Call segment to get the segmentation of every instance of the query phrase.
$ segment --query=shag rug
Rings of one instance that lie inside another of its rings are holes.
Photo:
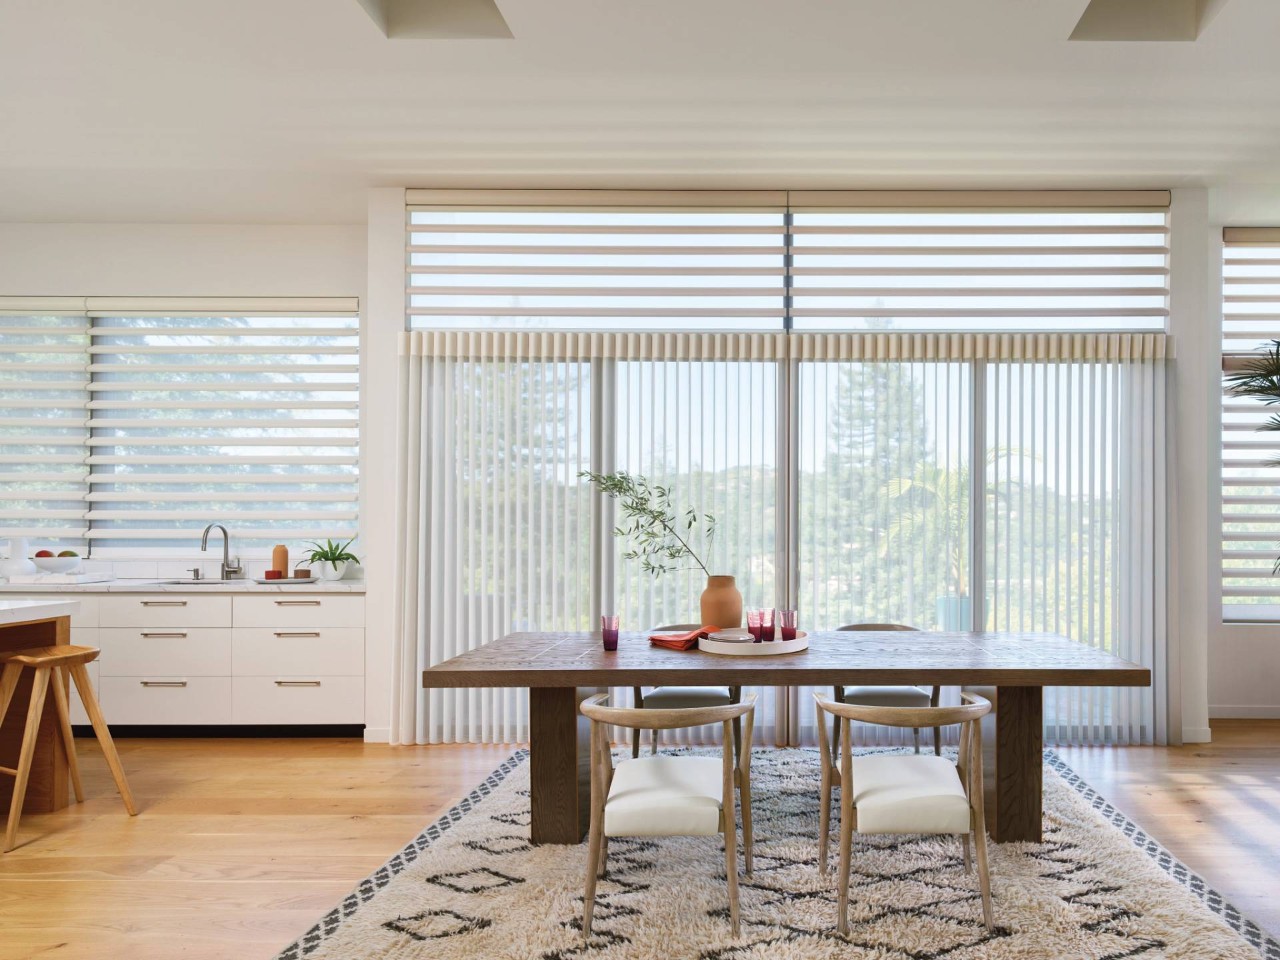
[[[819,765],[815,749],[760,749],[752,758],[755,877],[741,879],[741,937],[730,937],[722,845],[719,838],[612,839],[608,877],[600,882],[592,938],[585,944],[580,936],[585,847],[530,845],[528,773],[524,750],[512,756],[470,795],[359,886],[345,901],[278,956],[278,960],[507,960],[807,960],[811,958],[873,958],[877,960],[985,960],[1167,958],[1214,960],[1280,960],[1280,946],[1100,797],[1055,755],[1046,753],[1043,843],[990,844],[996,931],[988,933],[982,925],[976,874],[964,874],[958,837],[855,837],[849,937],[835,933],[835,872],[821,877],[816,869]]]

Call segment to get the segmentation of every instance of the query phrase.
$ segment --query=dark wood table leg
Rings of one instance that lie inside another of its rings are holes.
[[[36,744],[32,769],[23,806],[24,813],[47,813],[66,807],[69,802],[69,781],[67,760],[59,730],[53,694],[47,696]],[[61,617],[48,620],[0,626],[0,651],[70,643],[70,617]],[[34,670],[24,670],[3,722],[0,726],[0,766],[16,767],[24,731]],[[9,809],[14,781],[12,776],[0,775],[0,814]]]
[[[985,811],[989,835],[997,842],[1040,841],[1042,837],[1043,690],[1039,687],[969,688],[993,701],[994,711],[983,722],[983,747]]]
[[[530,742],[531,838],[533,843],[578,844],[586,834],[590,815],[589,723],[578,710],[581,700],[600,691],[596,688],[530,688]]]

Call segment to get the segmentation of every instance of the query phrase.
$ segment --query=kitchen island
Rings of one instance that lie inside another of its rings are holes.
[[[0,651],[70,643],[70,619],[80,606],[76,600],[0,600]],[[67,806],[69,786],[67,760],[59,731],[53,697],[46,699],[24,806],[24,813],[50,812]],[[12,768],[16,767],[26,721],[33,671],[24,670],[3,722],[0,726],[0,766]],[[0,810],[7,810],[12,796],[13,777],[3,776],[0,780]]]

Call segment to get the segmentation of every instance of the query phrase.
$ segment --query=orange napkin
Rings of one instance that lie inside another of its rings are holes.
[[[677,650],[688,650],[696,647],[699,639],[718,631],[719,627],[711,625],[705,625],[698,629],[687,633],[675,634],[663,634],[651,635],[649,638],[651,645]]]

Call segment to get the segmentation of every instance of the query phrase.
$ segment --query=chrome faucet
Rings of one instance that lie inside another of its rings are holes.
[[[229,552],[229,535],[225,527],[221,524],[211,523],[203,531],[201,543],[201,552],[206,551],[210,531],[216,528],[221,531],[224,541],[223,558],[221,564],[221,580],[243,578],[243,569],[238,556],[232,564]]]

